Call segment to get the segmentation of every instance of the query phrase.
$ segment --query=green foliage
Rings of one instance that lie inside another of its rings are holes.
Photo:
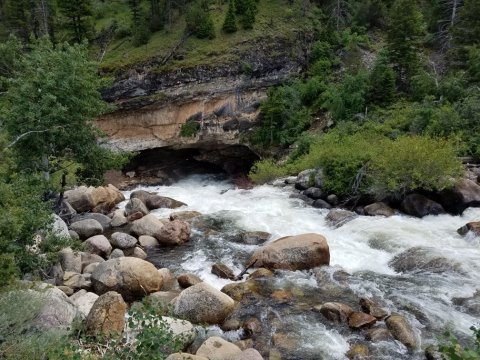
[[[248,5],[244,14],[241,20],[243,28],[246,29],[252,29],[255,22],[255,11],[254,0],[248,0],[247,5]]]
[[[468,50],[467,69],[470,79],[473,82],[480,82],[480,46],[471,46]]]
[[[353,22],[359,26],[363,26],[369,29],[376,27],[381,28],[385,26],[386,18],[387,11],[385,2],[381,0],[365,0],[353,3]]]
[[[368,94],[368,101],[374,104],[383,106],[388,105],[393,101],[395,94],[395,74],[388,61],[388,56],[385,54],[380,54],[377,59],[372,70],[369,75]]]
[[[424,31],[423,18],[415,0],[396,0],[392,6],[390,12],[387,36],[389,55],[391,61],[397,73],[397,78],[404,87],[408,88],[410,77],[414,75],[418,67],[419,60],[418,55],[420,42],[420,38]]]
[[[215,38],[215,31],[214,24],[209,12],[208,6],[208,2],[202,0],[198,0],[189,7],[185,17],[186,25],[186,30],[194,35],[201,40],[206,38],[211,39]]]
[[[236,20],[235,12],[235,8],[234,1],[230,0],[226,16],[223,25],[222,29],[227,33],[233,33],[237,31]]]
[[[373,126],[357,126],[351,123],[346,123],[328,133],[313,139],[308,146],[308,152],[293,159],[283,166],[279,166],[269,159],[255,164],[250,177],[256,182],[262,182],[269,181],[275,178],[310,168],[321,168],[324,175],[324,185],[326,190],[343,197],[364,193],[373,194],[381,198],[387,195],[402,197],[408,192],[416,189],[439,190],[452,185],[451,179],[461,175],[462,168],[461,163],[456,157],[455,150],[451,142],[443,140],[437,140],[424,136],[402,136],[397,139],[392,139],[385,136]]]
[[[335,120],[344,120],[353,118],[355,115],[363,113],[365,110],[367,89],[368,87],[368,78],[366,72],[360,72],[355,75],[346,75],[340,83],[331,83],[323,95],[323,105],[332,115]]]
[[[108,151],[99,149],[96,138],[101,135],[93,123],[93,119],[111,108],[100,97],[99,88],[103,85],[96,73],[96,64],[89,59],[86,45],[62,46],[53,47],[48,41],[41,41],[34,45],[31,52],[23,56],[20,68],[11,80],[4,98],[4,105],[0,113],[0,118],[5,129],[13,141],[12,147],[21,169],[33,172],[43,172],[48,175],[60,169],[59,165],[66,160],[75,161],[80,164],[95,170],[95,176],[99,175],[102,164],[111,165],[111,161],[106,161],[101,155],[109,155]]]
[[[133,33],[133,43],[136,47],[147,44],[150,38],[151,34],[150,28],[148,24],[149,23],[144,22],[135,27]]]
[[[439,351],[442,353],[443,357],[447,360],[480,360],[480,329],[473,326],[469,329],[473,331],[473,346],[469,347],[461,346],[456,337],[448,331],[444,334],[444,338],[442,343],[439,347]]]
[[[18,39],[12,36],[11,36],[4,42],[0,42],[0,92],[5,92],[8,87],[8,79],[14,76],[18,69],[21,64],[22,52],[22,45]]]
[[[180,131],[180,136],[183,137],[192,137],[196,136],[196,135],[200,129],[200,124],[196,121],[191,121],[193,120],[189,121],[188,121],[181,126]]]
[[[438,93],[438,84],[434,74],[431,73],[424,69],[420,69],[416,74],[411,77],[411,93],[414,100],[420,101],[424,99],[429,96],[436,96]]]
[[[293,85],[291,86],[286,85],[270,90],[268,98],[261,106],[262,116],[262,121],[261,126],[254,135],[253,142],[266,146],[272,146],[279,145],[283,146],[288,145],[294,142],[302,132],[306,130],[311,123],[311,119],[309,111],[302,102],[301,94],[298,88]]]
[[[91,0],[57,0],[58,6],[61,14],[67,19],[64,26],[68,30],[73,41],[79,43],[84,39],[89,39],[93,38],[94,32],[93,21],[92,14],[93,16]]]
[[[480,12],[480,2],[477,0],[465,0],[459,12],[459,19],[456,23],[453,30],[454,42],[455,46],[459,48],[460,57],[461,61],[465,59],[466,52],[469,46],[480,44],[480,18],[478,15]]]
[[[251,169],[248,176],[254,182],[258,184],[262,184],[267,183],[281,177],[295,173],[293,172],[289,173],[288,167],[284,166],[280,166],[272,159],[267,159],[256,162]]]

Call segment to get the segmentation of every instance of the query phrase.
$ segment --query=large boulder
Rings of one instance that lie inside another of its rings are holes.
[[[145,190],[134,190],[130,195],[130,199],[135,199],[135,198],[140,200],[145,204],[148,198],[152,195],[154,195],[154,193],[151,193]]]
[[[168,208],[172,209],[177,208],[188,205],[184,203],[168,197],[165,197],[157,195],[151,195],[151,196],[147,198],[146,203],[145,203],[148,209],[151,210],[161,208]]]
[[[105,187],[89,187],[81,186],[72,190],[65,191],[64,196],[66,201],[78,212],[85,212],[89,211],[106,213],[110,210],[117,204],[125,199],[122,193],[117,188],[110,184]]]
[[[126,216],[125,215],[125,211],[122,209],[118,209],[114,211],[110,225],[112,227],[119,227],[124,225],[128,223],[128,220]]]
[[[392,315],[387,318],[385,322],[393,337],[409,348],[416,348],[417,344],[416,338],[411,326],[408,322],[403,316],[399,315]]]
[[[474,206],[480,206],[480,185],[473,181],[468,179],[461,179],[451,188],[442,190],[438,195],[438,199],[436,199],[443,207],[447,212],[454,214],[461,214],[467,207]]]
[[[137,239],[134,237],[126,233],[120,232],[116,232],[111,235],[110,241],[113,247],[121,249],[128,249],[133,248],[135,247],[137,243]]]
[[[179,245],[184,243],[188,241],[190,237],[191,230],[190,226],[187,222],[179,220],[174,220],[164,224],[164,226],[153,236],[158,240],[160,244],[165,245]]]
[[[417,217],[423,217],[429,215],[435,215],[444,214],[445,212],[442,206],[438,203],[420,194],[408,194],[402,202],[400,207],[403,212],[409,215]]]
[[[121,294],[124,299],[129,302],[140,299],[144,296],[160,290],[162,286],[163,278],[158,272],[154,265],[144,260],[132,257],[122,257],[124,258],[111,259],[98,265],[92,274],[91,279],[93,287],[96,293],[100,295],[110,291],[115,291]]]
[[[63,292],[57,288],[50,288],[43,290],[29,290],[24,292],[26,297],[33,298],[39,308],[32,326],[40,330],[60,329],[64,330],[69,328],[72,324],[73,320],[77,316],[78,312],[77,308]]]
[[[264,267],[270,269],[299,270],[308,269],[323,265],[329,265],[330,259],[329,247],[325,238],[321,235],[313,233],[308,233],[300,235],[284,237],[274,241],[256,250],[250,259],[247,266]]]
[[[91,219],[86,219],[75,222],[70,225],[71,229],[77,233],[81,239],[86,239],[93,236],[98,235],[103,233],[103,228],[101,224],[97,220]]]
[[[319,309],[320,313],[329,320],[340,323],[347,323],[349,317],[354,311],[349,305],[337,302],[327,302],[322,305]]]
[[[212,336],[205,341],[196,352],[197,355],[204,356],[211,360],[233,360],[236,356],[241,354],[242,350],[238,346],[223,339],[217,336]]]
[[[86,319],[86,330],[88,334],[95,335],[107,335],[119,334],[123,332],[125,324],[125,317],[127,306],[121,295],[113,291],[109,291],[98,298],[93,305]]]
[[[138,239],[138,243],[144,248],[148,248],[160,246],[158,241],[155,237],[148,235],[140,235]]]
[[[203,282],[183,290],[174,302],[173,312],[177,316],[195,323],[221,324],[229,314],[233,311],[235,302],[232,298],[207,284]]]
[[[112,247],[108,239],[103,235],[98,235],[88,238],[84,243],[84,244],[86,248],[90,253],[98,255],[104,257],[108,257],[112,251]]]

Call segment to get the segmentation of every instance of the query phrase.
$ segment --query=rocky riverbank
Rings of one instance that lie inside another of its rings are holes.
[[[330,248],[332,238],[315,233],[305,233],[274,240],[275,236],[263,231],[227,231],[229,218],[192,211],[183,211],[187,206],[185,202],[143,190],[130,192],[128,201],[114,186],[97,188],[79,188],[66,192],[62,215],[66,223],[58,217],[56,227],[62,234],[82,239],[85,251],[62,250],[59,255],[59,263],[52,268],[48,282],[55,287],[48,290],[46,303],[39,321],[46,328],[68,328],[76,316],[81,317],[89,334],[101,333],[106,336],[123,332],[130,337],[125,317],[136,302],[145,298],[154,299],[158,308],[171,307],[166,317],[174,334],[187,339],[183,344],[184,355],[170,355],[169,360],[187,356],[200,359],[290,359],[383,358],[421,358],[420,353],[426,349],[418,325],[418,320],[428,328],[433,326],[423,309],[401,308],[375,293],[365,294],[358,291],[358,274],[353,275],[334,265],[336,260]],[[452,274],[462,277],[465,272],[463,264],[454,262],[429,248],[415,247],[396,255],[388,265],[398,273]],[[248,269],[242,277],[238,268],[218,261],[210,267],[211,276],[207,282],[192,272],[178,271],[178,261],[188,261],[190,255],[202,247],[216,246],[219,237],[228,241],[237,252],[236,257]],[[319,342],[311,336],[319,333],[319,328],[311,328],[311,324],[321,324],[323,331],[346,340],[333,354],[314,346],[309,351],[305,344]],[[341,209],[332,209],[324,219],[330,228],[337,229],[364,215]],[[478,313],[478,296],[455,298],[456,303],[474,316]],[[296,178],[277,181],[276,185],[300,187],[304,174]],[[321,188],[309,186],[303,190],[302,197],[321,192]],[[305,287],[297,277],[304,272],[314,281]],[[330,194],[316,198],[335,202]],[[50,316],[53,303],[57,316]],[[178,329],[179,320],[185,326]],[[386,212],[375,215],[393,215]],[[288,280],[292,274],[296,280]]]

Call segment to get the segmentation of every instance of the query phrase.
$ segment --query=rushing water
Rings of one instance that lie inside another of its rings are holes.
[[[328,226],[324,220],[328,210],[315,209],[305,205],[301,200],[289,198],[294,190],[265,185],[249,190],[236,189],[231,183],[206,176],[193,176],[170,186],[148,187],[144,189],[185,202],[189,206],[178,209],[160,209],[152,212],[160,217],[167,217],[170,213],[183,210],[194,210],[223,221],[221,230],[207,236],[195,230],[190,244],[179,249],[161,249],[150,257],[158,266],[167,266],[177,273],[192,272],[219,289],[231,281],[219,279],[210,273],[211,265],[220,260],[239,274],[248,257],[257,247],[228,241],[232,229],[240,229],[248,231],[265,231],[272,234],[271,239],[309,232],[320,233],[326,237],[330,248],[332,269],[342,269],[351,274],[348,287],[357,295],[374,298],[389,310],[405,315],[413,326],[421,343],[419,349],[430,343],[434,343],[445,329],[451,329],[459,336],[470,335],[470,326],[480,321],[452,304],[452,297],[470,297],[480,286],[480,245],[478,239],[471,237],[462,237],[455,231],[469,221],[480,220],[480,209],[469,208],[462,216],[430,216],[420,219],[399,215],[387,218],[361,216],[336,229]],[[279,315],[283,324],[288,324],[299,340],[297,351],[298,359],[344,359],[350,343],[356,339],[357,335],[328,326],[324,321],[318,321],[307,313],[295,312],[290,315]],[[458,271],[435,271],[424,270],[396,273],[389,265],[389,261],[396,255],[413,247],[425,247],[452,264],[460,264]],[[281,282],[283,287],[294,286],[299,291],[316,293],[318,285],[313,274],[307,271],[282,272],[277,281]],[[399,342],[380,342],[375,345],[377,359],[402,359],[423,358],[422,352],[410,353]]]

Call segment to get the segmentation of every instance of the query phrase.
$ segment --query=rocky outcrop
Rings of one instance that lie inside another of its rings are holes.
[[[91,279],[95,292],[100,295],[110,291],[117,291],[128,302],[140,299],[144,296],[160,290],[162,286],[162,277],[151,263],[137,258],[129,257],[121,257],[123,258],[112,259],[104,262],[98,265],[92,274]]]
[[[308,269],[323,265],[329,265],[330,259],[329,247],[326,240],[322,235],[312,233],[285,237],[274,241],[256,250],[250,259],[247,266],[264,267],[270,269],[301,270]]]

